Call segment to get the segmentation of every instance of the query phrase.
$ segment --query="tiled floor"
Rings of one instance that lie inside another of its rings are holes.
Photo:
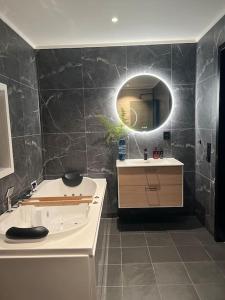
[[[178,222],[159,224],[119,224],[116,219],[102,219],[100,227],[99,237],[96,252],[96,270],[98,290],[98,300],[225,300],[225,244],[218,243],[214,242],[213,238],[195,219],[185,219],[184,222]]]

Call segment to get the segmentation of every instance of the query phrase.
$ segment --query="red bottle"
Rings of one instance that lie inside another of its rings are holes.
[[[157,147],[155,147],[153,151],[153,159],[158,159],[160,157],[160,153],[157,149]]]

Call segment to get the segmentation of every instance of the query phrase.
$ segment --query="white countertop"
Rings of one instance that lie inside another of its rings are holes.
[[[116,162],[116,166],[117,168],[132,167],[149,167],[154,166],[152,167],[159,166],[183,166],[183,163],[179,161],[174,158],[169,158],[157,159],[149,158],[148,160],[140,159],[127,159],[123,161],[117,160]]]

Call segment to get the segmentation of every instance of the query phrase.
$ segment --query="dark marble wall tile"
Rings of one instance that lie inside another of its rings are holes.
[[[172,144],[171,142],[172,148],[172,156],[184,163],[184,171],[195,171],[195,130],[193,129],[173,129],[172,134]]]
[[[171,81],[171,45],[148,45],[144,46],[133,46],[127,47],[127,72],[129,77],[138,73],[152,73],[159,76],[164,79],[170,83]]]
[[[201,221],[204,223],[205,223],[205,217],[208,213],[209,215],[209,209],[211,197],[211,189],[210,180],[200,174],[196,173],[196,207],[195,209],[196,213]]]
[[[87,169],[86,150],[85,137],[85,133],[73,133],[69,134],[43,134],[43,147],[45,174],[48,175],[57,175],[58,177],[62,176],[65,172],[73,170],[77,170],[81,173],[86,173]]]
[[[172,83],[175,84],[195,84],[195,79],[196,51],[196,44],[176,44],[172,45]]]
[[[99,132],[97,133],[87,133],[87,153],[88,169],[88,173],[102,173],[106,174],[115,175],[116,170],[117,148],[117,143],[108,145],[105,140],[105,133],[103,132]]]
[[[26,135],[39,134],[41,133],[39,105],[39,98],[38,91],[11,80],[8,80],[7,84],[8,90],[9,107],[10,113],[11,128],[11,132],[13,137]]]
[[[28,168],[29,180],[31,182],[39,179],[43,176],[43,172],[42,163],[43,165],[42,158],[42,140],[41,135],[34,135],[30,136],[26,136],[25,139],[25,144],[27,159]]]
[[[95,178],[106,178],[107,184],[107,192],[105,198],[104,206],[103,211],[104,216],[116,216],[118,208],[117,185],[116,167],[117,151],[117,145],[116,143],[112,145],[107,145],[105,141],[105,132],[99,132],[97,133],[87,133],[87,162],[88,160],[87,170],[88,176]]]
[[[14,186],[14,192],[13,194],[15,197],[28,188],[30,184],[28,169],[28,162],[26,152],[25,142],[25,138],[23,137],[12,138],[13,147],[14,163],[15,172],[12,174],[2,179],[1,180],[3,190],[3,194],[4,200],[8,188],[12,186]]]
[[[215,193],[214,189],[215,175],[216,143],[216,125],[218,114],[218,94],[219,90],[218,63],[218,49],[225,41],[225,15],[199,42],[197,46],[197,61],[196,84],[196,163],[197,161],[196,171],[201,173],[202,178],[204,177],[205,185],[201,182],[204,180],[196,177],[196,197],[197,203],[201,203],[202,205],[200,209],[207,228],[213,233],[214,231],[214,221]],[[210,164],[205,161],[206,151],[206,144],[208,141],[212,143],[211,154],[211,162]],[[207,201],[202,201],[202,193],[200,192],[206,185],[207,180],[207,192],[205,196],[207,196]],[[201,145],[198,142],[200,138],[204,141]]]
[[[164,140],[163,137],[163,131],[160,130],[150,134],[142,135],[133,133],[129,134],[128,149],[128,158],[143,158],[144,149],[147,148],[149,157],[153,157],[152,153],[155,147],[159,149],[163,149],[165,158],[166,157],[170,157],[172,156],[171,145],[171,140]]]
[[[1,19],[0,22],[0,34],[1,38],[0,43],[0,74],[1,74],[19,81],[19,55],[20,45],[18,48],[18,42],[19,38],[16,33],[9,28]]]
[[[196,91],[196,128],[216,129],[217,110],[218,100],[218,80],[217,76],[213,76],[199,83],[198,83]]]
[[[14,173],[0,180],[1,193],[0,200],[0,214],[6,210],[5,195],[9,187],[14,186],[14,201],[16,201],[19,195],[30,187],[30,182],[35,179],[40,179],[42,172],[42,168],[41,133],[39,106],[39,101],[35,54],[34,50],[21,38],[11,29],[4,23],[0,19],[0,82],[6,84],[8,89],[9,108],[10,114],[13,148],[15,171]]]
[[[23,95],[21,85],[15,82],[8,80],[7,84],[8,88],[9,112],[10,111],[11,132],[11,133],[13,137],[22,136],[24,135],[24,114],[23,107],[24,109],[23,100]],[[0,77],[1,83],[2,81]]]
[[[211,165],[210,163],[206,161],[207,153],[207,143],[212,143],[212,134],[211,130],[205,129],[196,129],[196,172],[204,175],[205,176],[209,179],[210,179],[211,169]]]
[[[184,172],[183,183],[183,194],[184,208],[191,213],[195,212],[194,211],[195,205],[195,171],[191,172]]]
[[[8,77],[33,88],[37,88],[37,79],[36,68],[35,53],[33,49],[20,37],[0,19],[0,34],[1,38],[0,45],[0,74],[4,75]]]
[[[19,81],[24,84],[35,89],[38,89],[38,85],[37,74],[36,66],[35,51],[24,41],[20,39],[21,47],[21,52],[19,62],[19,69],[20,75],[19,73],[20,78]]]
[[[83,72],[84,84],[83,82],[85,88],[112,87],[117,87],[125,79],[126,75],[126,47],[103,47],[99,48],[83,48],[82,53]]]
[[[85,130],[84,110],[83,93],[82,89],[74,89],[70,90],[41,90],[40,93],[41,106],[42,116],[42,127],[44,133],[52,133],[75,132],[84,132]]]
[[[103,115],[110,119],[112,121],[116,121],[115,104],[115,89],[113,88],[103,88],[99,89],[84,89],[84,95],[85,111],[86,127],[87,131],[94,131],[92,132],[100,131],[104,131],[105,129],[99,121],[97,117],[99,116],[97,115]]]
[[[37,50],[37,64],[39,80],[40,88],[43,89],[63,89],[82,88],[82,70],[81,53],[81,49],[49,49],[44,50]]]
[[[24,88],[24,96],[23,103],[24,109],[23,107],[24,115],[24,134],[26,135],[39,134],[41,133],[40,119],[39,100],[39,98],[38,91],[33,89],[28,88]]]
[[[195,85],[191,84],[192,85],[177,85],[173,86],[173,91],[175,99],[174,104],[174,110],[173,114],[174,116],[172,119],[172,128],[175,129],[195,128]]]

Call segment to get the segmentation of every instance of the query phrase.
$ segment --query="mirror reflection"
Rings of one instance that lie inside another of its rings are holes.
[[[172,107],[172,102],[171,95],[170,91],[165,83],[158,78],[150,75],[140,75],[130,79],[123,85],[118,94],[117,99],[117,111],[121,119],[125,125],[134,130],[139,131],[150,131],[157,128],[165,122],[169,115]]]

